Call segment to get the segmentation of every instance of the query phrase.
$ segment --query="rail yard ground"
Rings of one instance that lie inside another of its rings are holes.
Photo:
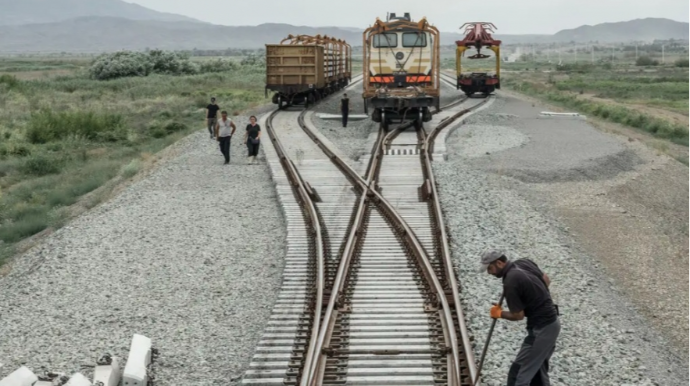
[[[71,178],[83,175],[105,181],[116,175],[132,176],[142,166],[120,169],[135,160],[144,165],[142,152],[153,153],[174,142],[149,172],[138,177],[114,196],[39,241],[33,248],[8,262],[0,279],[0,308],[5,310],[0,330],[0,379],[23,363],[38,372],[41,366],[71,373],[104,352],[125,355],[132,332],[150,336],[162,355],[156,365],[158,385],[232,385],[248,365],[280,287],[285,249],[285,225],[263,155],[258,166],[241,164],[244,148],[234,140],[230,167],[224,168],[215,142],[209,140],[200,127],[208,87],[224,94],[233,110],[244,110],[238,119],[240,129],[250,113],[262,114],[271,107],[246,108],[263,101],[262,69],[255,74],[208,74],[178,77],[159,76],[101,84],[62,74],[50,81],[19,75],[1,104],[2,146],[28,148],[31,155],[9,153],[0,163],[9,172],[2,176],[2,202],[20,207],[45,206],[47,196],[72,186]],[[552,278],[554,296],[563,314],[563,332],[552,362],[553,385],[680,385],[688,383],[688,273],[688,168],[672,150],[684,145],[603,120],[535,119],[538,112],[555,108],[527,96],[501,91],[490,107],[472,116],[447,137],[448,156],[434,165],[458,269],[467,322],[479,352],[489,326],[488,308],[500,296],[499,281],[476,271],[478,256],[486,247],[505,247],[516,257],[534,258]],[[143,139],[137,144],[56,141],[61,147],[31,143],[24,139],[32,101],[37,106],[97,108],[106,104],[110,113],[124,115],[128,126]],[[524,333],[523,324],[500,321],[489,352],[485,385],[501,385]],[[369,151],[376,126],[369,121],[351,121],[347,128],[314,118],[317,128],[355,162]],[[24,171],[36,156],[66,158],[58,173],[40,177]],[[183,122],[188,128],[159,138],[140,134],[155,121],[161,125],[171,120]],[[359,88],[351,94],[354,114],[363,112]],[[335,98],[315,108],[319,112],[338,113]],[[83,168],[107,162],[110,172],[84,172]],[[454,98],[455,89],[444,87],[445,103]],[[46,86],[48,93],[29,91]],[[63,68],[39,71],[75,71]],[[69,92],[70,81],[79,87]]]

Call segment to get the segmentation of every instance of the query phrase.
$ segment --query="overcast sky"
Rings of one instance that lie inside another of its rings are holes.
[[[566,28],[574,28],[584,24],[596,24],[606,22],[626,21],[638,18],[657,17],[688,22],[689,0],[495,0],[491,1],[463,0],[167,0],[124,0],[132,3],[136,3],[155,10],[180,14],[216,24],[227,25],[256,25],[269,22],[279,22],[297,25],[316,26],[367,27],[378,17],[385,20],[386,12],[410,12],[416,21],[424,16],[442,31],[456,31],[464,22],[477,21],[493,22],[498,28],[497,33],[512,34],[550,34]]]

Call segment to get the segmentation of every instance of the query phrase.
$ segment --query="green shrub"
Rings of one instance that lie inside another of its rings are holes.
[[[184,124],[177,122],[171,122],[167,124],[166,124],[164,128],[167,133],[170,134],[187,130],[188,127]]]
[[[136,77],[147,76],[152,73],[171,75],[184,75],[195,74],[199,72],[199,67],[191,61],[188,54],[169,51],[157,50],[152,50],[148,54],[126,51],[101,55],[94,60],[89,70],[91,77],[98,80],[107,80],[126,77]],[[131,95],[133,100],[135,95]]]
[[[97,114],[93,112],[71,111],[56,113],[50,110],[42,110],[37,113],[32,114],[27,131],[27,140],[32,143],[46,143],[59,140],[71,136],[82,137],[91,141],[98,141],[113,142],[126,139],[126,129],[124,125],[124,119],[121,115],[107,113]]]
[[[31,153],[31,149],[27,146],[23,144],[19,143],[14,143],[9,147],[8,152],[11,155],[22,157],[29,156]]]
[[[659,65],[659,62],[647,56],[640,56],[636,61],[636,66],[655,66]]]
[[[169,51],[153,50],[149,52],[149,59],[152,64],[153,73],[172,75],[177,75],[194,74],[198,73],[198,69],[195,63],[191,62],[188,54],[171,52]]]
[[[6,243],[13,243],[38,233],[49,227],[48,221],[49,221],[47,214],[44,213],[40,215],[34,215],[24,218],[21,220],[0,226],[0,239]]]
[[[50,174],[55,174],[60,172],[60,167],[59,163],[52,159],[49,159],[43,156],[35,156],[28,158],[22,167],[22,171],[27,174],[39,176],[42,176]]]
[[[17,77],[13,75],[3,74],[4,75],[0,75],[0,84],[4,84],[10,89],[18,88],[20,86],[21,82]]]
[[[225,60],[219,59],[205,61],[200,64],[200,72],[205,73],[220,72],[233,71],[238,70],[239,66],[236,62],[232,61]]]
[[[121,169],[121,175],[126,178],[129,178],[137,174],[141,168],[141,162],[137,159],[135,159]]]
[[[102,54],[96,58],[90,67],[89,72],[92,78],[100,80],[104,80],[134,76],[146,76],[150,74],[153,69],[153,64],[148,56],[142,53],[123,51],[121,52]]]
[[[690,60],[686,58],[687,59],[680,59],[676,60],[674,64],[676,67],[687,68],[690,66]]]
[[[168,134],[164,128],[158,127],[154,127],[150,132],[151,136],[155,138],[162,138],[167,136]]]

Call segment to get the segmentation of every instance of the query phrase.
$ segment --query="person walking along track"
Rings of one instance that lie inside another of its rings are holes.
[[[248,163],[253,163],[258,155],[260,143],[261,130],[259,125],[256,122],[257,120],[255,116],[250,116],[250,123],[246,126],[245,142],[248,148]]]
[[[225,160],[224,164],[230,164],[230,146],[232,135],[235,133],[236,127],[232,120],[227,116],[227,111],[221,111],[221,118],[216,125],[215,131],[216,133],[216,137],[219,143],[221,152],[224,156]]]
[[[216,126],[217,122],[217,114],[220,108],[216,103],[216,99],[211,97],[211,102],[206,108],[206,119],[207,127],[209,132],[210,138],[214,138],[214,130]]]
[[[490,251],[483,254],[481,260],[482,270],[503,280],[503,291],[509,311],[503,311],[500,304],[494,305],[489,312],[493,319],[504,319],[512,321],[520,321],[527,316],[527,335],[509,371],[507,386],[551,386],[548,374],[549,360],[555,350],[556,342],[561,329],[558,317],[558,307],[553,303],[549,290],[550,280],[548,276],[540,270],[537,264],[528,259],[520,259],[510,262],[502,251]]]

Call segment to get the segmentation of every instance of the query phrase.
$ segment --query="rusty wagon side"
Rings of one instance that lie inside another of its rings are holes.
[[[290,35],[279,44],[266,44],[266,96],[269,90],[274,92],[272,102],[281,108],[288,105],[303,104],[308,105],[346,86],[351,81],[351,47],[344,41],[328,37],[300,35],[296,36]]]

